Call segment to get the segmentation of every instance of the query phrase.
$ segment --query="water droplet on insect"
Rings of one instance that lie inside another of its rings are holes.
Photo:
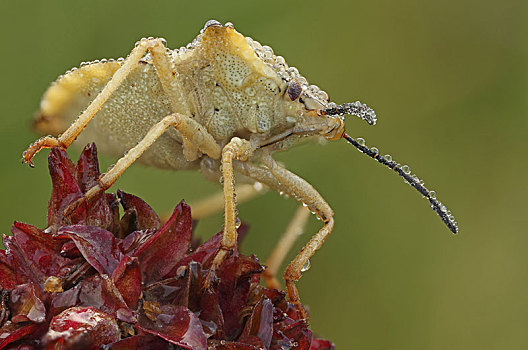
[[[222,186],[224,183],[224,177],[222,176],[220,176],[219,181],[219,182]]]
[[[357,138],[357,140],[356,140],[358,143],[359,144],[362,146],[365,146],[366,142],[365,139],[361,138]]]
[[[437,195],[435,191],[431,190],[429,193],[429,194],[432,199],[436,199],[436,195]]]
[[[309,258],[304,265],[301,270],[301,272],[305,272],[309,270],[311,266],[311,263]]]
[[[384,157],[388,162],[392,162],[392,156],[390,154],[386,154]]]
[[[378,148],[374,147],[373,146],[370,150],[376,154],[379,154],[379,152]]]
[[[263,187],[262,183],[258,182],[255,182],[253,186],[256,191],[260,191],[263,190],[264,186]]]
[[[235,223],[235,228],[238,229],[241,225],[241,220],[237,217],[236,216]]]
[[[410,174],[411,170],[410,172],[410,167],[408,165],[404,165],[402,168],[402,171],[406,174]]]

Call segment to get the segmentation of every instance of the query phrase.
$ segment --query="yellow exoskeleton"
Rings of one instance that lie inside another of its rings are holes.
[[[57,147],[68,148],[76,138],[82,143],[96,142],[101,151],[122,157],[81,200],[85,201],[111,186],[122,173],[136,160],[148,165],[176,170],[197,168],[208,179],[223,182],[223,193],[219,203],[210,202],[192,215],[200,217],[202,208],[224,207],[225,217],[222,245],[213,262],[212,271],[218,267],[228,254],[236,248],[236,224],[235,177],[249,186],[239,190],[239,197],[248,197],[266,187],[293,197],[321,219],[324,225],[311,239],[286,269],[284,276],[289,299],[307,319],[294,282],[299,279],[310,258],[321,246],[334,227],[333,211],[319,193],[306,181],[277,163],[271,156],[274,152],[288,149],[304,138],[346,139],[362,152],[397,172],[431,202],[432,207],[452,232],[457,233],[457,225],[450,213],[408,168],[395,162],[388,156],[380,156],[376,148],[366,148],[363,140],[350,138],[345,132],[344,114],[359,116],[370,124],[376,124],[376,116],[373,110],[359,102],[338,105],[330,102],[325,92],[307,82],[296,69],[287,65],[281,56],[275,56],[271,49],[237,32],[230,23],[223,25],[213,20],[207,22],[199,36],[187,47],[174,50],[168,50],[163,39],[149,38],[140,40],[126,59],[96,61],[82,64],[80,68],[69,71],[50,86],[43,98],[34,124],[41,133],[56,135],[42,138],[29,147],[24,154],[24,161],[30,164],[34,155],[42,148]],[[286,234],[268,262],[267,281],[271,287],[277,286],[275,274],[291,241]],[[305,221],[308,211],[300,210],[288,232],[292,232]],[[72,211],[78,202],[65,209]],[[205,286],[212,282],[208,279]]]

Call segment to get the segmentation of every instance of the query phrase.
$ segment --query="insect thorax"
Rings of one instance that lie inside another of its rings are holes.
[[[229,26],[215,25],[206,28],[188,48],[182,48],[174,52],[175,62],[181,62],[178,69],[183,70],[184,84],[193,98],[192,104],[197,118],[217,140],[226,140],[234,135],[245,136],[253,134],[270,135],[279,134],[299,121],[302,117],[304,106],[297,97],[293,102],[286,92],[289,84],[294,80],[304,94],[311,93],[314,88],[321,94],[316,97],[324,101],[329,97],[316,87],[308,87],[306,79],[299,75],[295,68],[289,69],[282,57],[274,55],[272,49],[261,45],[250,38],[245,37]],[[188,65],[183,62],[195,62]]]

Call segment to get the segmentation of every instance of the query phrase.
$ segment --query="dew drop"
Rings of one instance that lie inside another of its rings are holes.
[[[253,186],[256,191],[262,191],[264,188],[263,184],[259,182],[255,182]]]
[[[362,146],[365,146],[366,142],[365,139],[361,138],[357,138],[357,140],[356,140],[358,143],[359,144]]]
[[[402,171],[406,174],[410,174],[411,170],[410,172],[410,167],[408,165],[404,165],[402,168]]]
[[[222,186],[224,183],[224,177],[222,176],[220,176],[219,181],[219,182]]]
[[[238,229],[241,225],[241,220],[237,217],[236,216],[235,223],[235,228]]]
[[[304,265],[301,270],[301,272],[305,272],[309,270],[311,266],[311,263],[309,258]]]
[[[436,195],[437,195],[435,191],[433,191],[433,190],[429,192],[429,194],[432,199],[436,199]]]
[[[379,152],[378,148],[374,147],[373,147],[370,149],[373,153],[378,154],[379,154]]]
[[[384,157],[388,162],[392,162],[392,156],[390,154],[386,154]]]

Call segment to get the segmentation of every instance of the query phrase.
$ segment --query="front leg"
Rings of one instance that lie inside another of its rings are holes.
[[[212,263],[209,274],[206,279],[204,287],[209,288],[212,283],[213,275],[216,270],[226,258],[229,252],[236,248],[237,238],[237,233],[236,229],[237,217],[233,164],[233,160],[246,161],[252,153],[253,149],[250,142],[246,140],[235,137],[222,149],[222,167],[223,185],[224,207],[225,212],[224,217],[224,228],[222,236],[221,246]]]

